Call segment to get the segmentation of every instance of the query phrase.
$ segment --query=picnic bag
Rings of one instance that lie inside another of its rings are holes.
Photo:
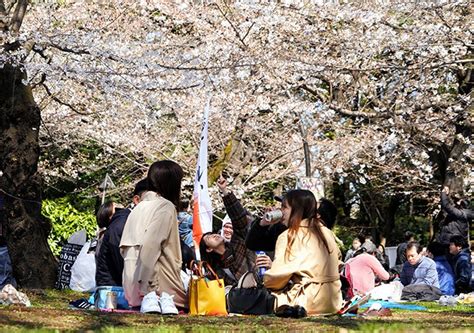
[[[259,315],[272,314],[274,311],[274,307],[275,297],[265,288],[261,282],[254,282],[254,287],[243,287],[245,284],[245,280],[249,279],[253,277],[253,272],[247,272],[242,276],[237,285],[231,288],[227,296],[228,312],[233,313],[252,315]]]
[[[75,233],[68,239],[68,243],[63,246],[61,251],[58,266],[58,271],[57,280],[55,284],[55,288],[60,290],[65,289],[69,289],[70,285],[71,275],[71,269],[84,244],[86,241],[86,233],[84,229]]]
[[[227,315],[225,295],[225,287],[223,279],[220,279],[207,262],[196,262],[192,261],[190,265],[192,273],[189,286],[189,306],[191,315]]]

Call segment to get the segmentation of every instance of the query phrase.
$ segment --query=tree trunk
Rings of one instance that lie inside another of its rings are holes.
[[[53,287],[56,277],[56,262],[47,243],[47,239],[50,229],[50,224],[41,215],[41,182],[37,170],[39,155],[39,146],[38,137],[40,122],[40,111],[33,98],[31,87],[23,85],[22,80],[26,80],[26,74],[23,68],[6,64],[0,70],[0,105],[1,119],[0,126],[1,130],[0,143],[0,188],[4,195],[5,204],[4,209],[4,230],[13,266],[13,273],[19,285],[25,288],[36,288]]]

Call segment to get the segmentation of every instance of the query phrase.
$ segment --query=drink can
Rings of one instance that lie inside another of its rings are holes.
[[[258,270],[258,275],[263,278],[263,276],[265,273],[267,269],[264,267],[259,267]],[[265,255],[267,254],[263,251],[256,251],[257,258],[259,256],[261,256]]]
[[[110,291],[106,293],[106,306],[105,304],[106,309],[116,309],[117,307],[117,293],[112,291]]]
[[[264,217],[266,221],[275,221],[281,219],[283,216],[282,211],[278,209],[265,213]]]

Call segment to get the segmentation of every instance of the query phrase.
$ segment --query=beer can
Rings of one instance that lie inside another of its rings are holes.
[[[265,213],[264,218],[265,216],[265,220],[270,221],[275,221],[281,219],[283,216],[282,211],[278,209],[276,210],[275,210]]]
[[[259,267],[258,270],[258,275],[263,278],[264,273],[265,275],[266,269],[265,267],[264,267]],[[259,256],[263,256],[267,254],[263,251],[256,251],[257,258]]]
[[[106,293],[106,306],[105,304],[106,309],[116,309],[117,307],[117,293],[113,291],[110,291]]]

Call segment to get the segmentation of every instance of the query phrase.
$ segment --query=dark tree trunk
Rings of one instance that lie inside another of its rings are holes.
[[[50,229],[50,224],[41,215],[41,182],[37,170],[39,155],[39,146],[38,137],[40,122],[40,111],[34,100],[30,86],[25,86],[21,81],[26,79],[26,74],[23,69],[6,64],[0,70],[0,105],[1,119],[0,126],[1,130],[0,141],[0,169],[3,173],[0,177],[0,188],[4,194],[5,205],[4,210],[4,230],[13,266],[14,275],[21,287],[30,288],[36,288],[53,287],[56,276],[56,262],[47,243],[47,239]]]

